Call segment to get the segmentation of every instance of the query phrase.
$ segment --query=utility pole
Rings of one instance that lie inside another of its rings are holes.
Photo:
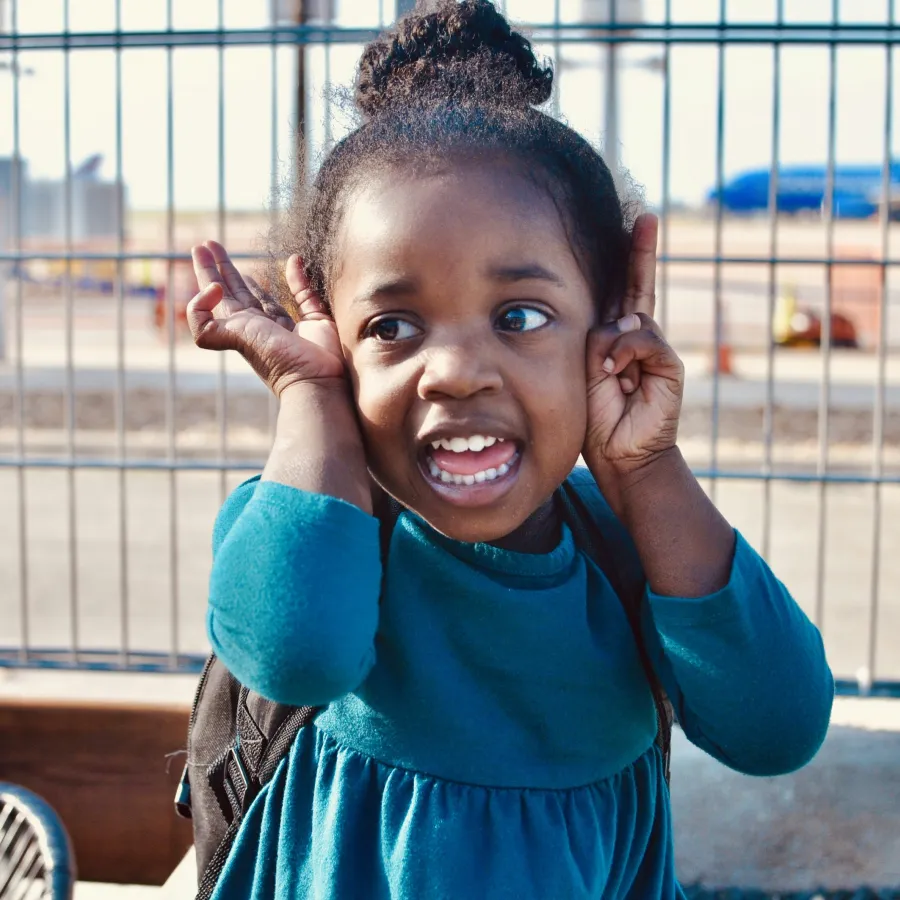
[[[306,43],[298,43],[296,48],[297,57],[295,105],[297,151],[295,155],[298,167],[297,175],[298,179],[306,180],[306,152],[307,148],[306,107]],[[292,14],[289,20],[301,27],[307,23],[308,5],[307,0],[293,0],[293,7]]]
[[[604,101],[603,134],[604,158],[618,184],[620,165],[619,110],[619,40],[632,32],[622,28],[622,24],[639,24],[642,20],[642,0],[582,0],[582,20],[588,27],[587,32],[603,43]],[[621,27],[603,28],[610,25]]]
[[[20,164],[14,153],[9,160],[9,181],[5,184],[0,180],[0,252],[7,252],[9,245],[9,236],[11,229],[13,213],[12,193],[21,187]],[[12,266],[7,262],[0,261],[0,363],[5,362],[7,342],[6,325],[6,290]],[[7,21],[7,7],[6,0],[0,0],[0,34],[5,34],[8,28]],[[0,60],[0,70],[8,69],[14,78],[18,77],[11,62],[7,65],[4,60]],[[14,185],[13,180],[19,178],[18,183]],[[18,202],[21,203],[21,198],[17,196]]]
[[[620,165],[619,112],[618,61],[618,44],[610,42],[605,48],[604,148],[605,160],[617,183],[619,179]]]

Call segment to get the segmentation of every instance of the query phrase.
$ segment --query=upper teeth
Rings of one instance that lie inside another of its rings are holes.
[[[442,448],[457,453],[468,451],[481,452],[484,448],[489,447],[498,442],[503,442],[504,438],[496,438],[492,436],[477,435],[473,435],[467,438],[463,437],[443,438],[432,442],[431,446],[435,449]]]

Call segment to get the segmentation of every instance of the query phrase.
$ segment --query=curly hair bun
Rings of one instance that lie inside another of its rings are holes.
[[[420,0],[416,10],[399,21],[396,26],[366,47],[360,59],[355,89],[355,104],[365,118],[371,118],[396,103],[410,104],[432,101],[473,103],[511,108],[541,105],[549,99],[552,91],[553,73],[549,65],[541,65],[536,58],[529,41],[521,34],[512,30],[509,23],[489,0],[440,0],[430,9]]]

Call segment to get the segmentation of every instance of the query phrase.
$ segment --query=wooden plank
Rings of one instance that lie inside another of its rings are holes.
[[[190,823],[175,817],[172,801],[185,757],[168,755],[185,747],[189,710],[182,706],[150,706],[116,703],[35,701],[0,698],[0,779],[18,783],[40,794],[58,811],[73,839],[79,875],[82,880],[132,884],[163,885],[193,842]]]

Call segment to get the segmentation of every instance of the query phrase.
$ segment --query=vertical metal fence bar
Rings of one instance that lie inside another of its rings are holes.
[[[64,249],[65,253],[64,274],[65,378],[65,424],[67,457],[74,463],[75,453],[74,301],[72,256],[73,252],[73,176],[71,154],[71,52],[67,42],[63,52],[64,133],[63,146],[65,162],[64,201]],[[66,484],[70,630],[71,657],[74,664],[79,661],[79,605],[77,519],[75,473],[74,464],[70,464],[66,469]],[[70,0],[63,0],[63,31],[67,39],[70,34]]]
[[[836,80],[837,76],[837,45],[833,41],[829,46],[828,117],[828,143],[824,208],[826,234],[825,301],[822,319],[820,346],[822,365],[818,414],[818,449],[817,472],[819,476],[817,506],[818,512],[816,562],[816,625],[824,632],[824,604],[827,532],[827,489],[829,422],[831,387],[831,359],[833,291],[834,222],[837,104]],[[839,21],[839,0],[832,0],[832,21],[836,26]]]
[[[717,47],[717,102],[715,191],[719,199],[716,205],[714,242],[713,285],[714,317],[713,374],[710,449],[710,497],[714,503],[717,495],[718,445],[719,433],[721,378],[721,350],[723,339],[724,317],[722,294],[722,272],[724,205],[721,199],[724,180],[725,79],[725,44],[721,31]],[[726,24],[727,0],[719,0],[719,22],[720,28]]]
[[[23,248],[23,208],[22,189],[23,185],[20,122],[20,57],[18,47],[18,0],[11,0],[11,27],[13,46],[11,59],[12,71],[12,106],[13,174],[11,188],[12,198],[13,246],[16,253],[21,253]],[[19,662],[24,665],[29,661],[30,637],[29,585],[26,475],[24,467],[17,468],[17,513],[20,631]],[[15,398],[16,450],[19,459],[25,459],[24,317],[24,273],[21,261],[16,261],[17,273],[14,292]]]
[[[270,136],[271,145],[270,152],[270,230],[276,227],[279,214],[279,172],[278,139],[279,98],[278,83],[278,46],[273,37],[270,49],[271,111]],[[278,408],[278,400],[272,392],[268,392],[268,430],[270,441],[274,440]],[[278,0],[270,0],[269,7],[271,28],[275,28],[278,21]],[[379,2],[379,24],[383,23],[384,6],[383,0]],[[223,486],[226,474],[223,469]],[[303,52],[303,48],[298,48],[299,53]]]
[[[326,6],[326,36],[324,40],[324,97],[325,107],[324,140],[326,153],[331,148],[333,139],[332,128],[332,99],[331,48],[330,29],[333,23],[333,6],[330,1]]]
[[[561,19],[561,0],[554,0],[553,10],[554,36],[553,48],[554,70],[553,94],[551,102],[553,116],[558,118],[561,113],[561,78],[563,69],[562,60],[562,45],[559,39]]]
[[[117,45],[115,52],[115,94],[116,190],[117,231],[116,244],[118,258],[116,262],[116,305],[115,316],[116,338],[116,379],[115,412],[117,456],[123,464],[127,454],[126,442],[125,329],[125,268],[122,256],[125,250],[125,222],[124,181],[122,47]],[[129,661],[130,635],[129,610],[129,577],[127,479],[124,464],[117,473],[120,613],[120,642],[121,666],[126,667]],[[115,26],[117,33],[122,31],[121,0],[116,0],[115,15]]]
[[[662,134],[662,165],[660,241],[660,255],[667,260],[670,248],[671,182],[671,45],[667,40],[663,46],[663,111]],[[668,334],[669,314],[669,264],[666,260],[660,267],[659,298],[657,318],[664,334]],[[665,0],[664,19],[665,33],[668,35],[672,20],[671,0]]]
[[[166,402],[167,442],[167,459],[174,464],[177,455],[175,421],[176,417],[175,310],[173,255],[175,243],[174,152],[174,50],[171,45],[166,48],[167,187],[166,244],[167,249],[166,312],[168,340],[168,386]],[[178,515],[176,471],[174,465],[168,470],[169,518],[170,639],[170,663],[173,668],[177,665],[179,642],[178,614],[179,608],[178,581]],[[173,0],[166,0],[166,13],[167,29],[171,32],[173,28]]]
[[[771,261],[768,274],[768,304],[766,320],[766,383],[763,434],[764,449],[763,472],[770,476],[773,468],[775,361],[774,320],[778,293],[777,265],[778,239],[778,203],[781,129],[781,44],[773,43],[772,125],[770,174],[768,199],[769,213],[769,254]],[[767,477],[763,482],[763,500],[761,548],[764,557],[769,558],[771,549],[772,503],[772,482]],[[776,23],[780,28],[784,20],[784,0],[777,0]]]
[[[605,57],[604,139],[604,159],[611,171],[617,187],[621,190],[622,165],[620,144],[618,91],[619,81],[619,43],[614,39],[617,35],[615,29],[617,18],[617,0],[609,0],[609,28],[604,49]]]
[[[220,42],[217,51],[217,101],[218,111],[217,156],[218,173],[217,190],[217,241],[226,246],[225,221],[225,114],[225,51],[224,42]],[[222,467],[219,473],[219,486],[220,502],[224,503],[227,490],[227,479],[224,467],[228,454],[227,354],[219,354],[216,404],[219,430],[219,454]],[[217,9],[218,27],[220,35],[224,35],[224,0],[218,0]]]
[[[882,551],[882,513],[884,430],[886,397],[888,312],[889,271],[886,262],[890,254],[891,171],[892,166],[894,51],[891,44],[885,44],[885,106],[882,187],[882,205],[880,223],[882,264],[880,268],[879,326],[877,356],[877,369],[873,418],[873,460],[872,464],[873,486],[872,551],[870,582],[869,641],[867,651],[867,672],[869,684],[877,679],[877,639],[879,620],[880,582]],[[889,25],[895,25],[895,0],[890,0],[888,12]]]

